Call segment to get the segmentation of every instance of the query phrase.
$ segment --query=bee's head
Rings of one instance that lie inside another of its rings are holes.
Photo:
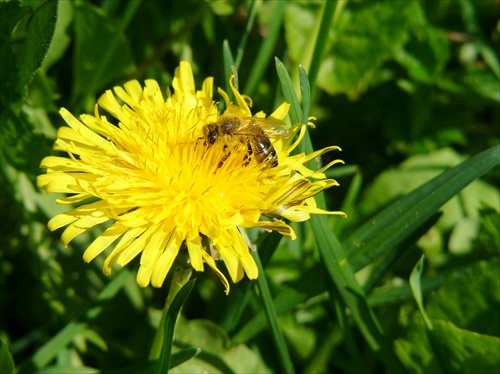
[[[204,128],[204,134],[206,139],[210,145],[213,145],[216,141],[218,136],[217,129],[217,125],[215,124],[207,124]]]

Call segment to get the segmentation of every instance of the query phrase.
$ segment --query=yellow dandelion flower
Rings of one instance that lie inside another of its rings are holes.
[[[326,188],[337,185],[336,181],[326,178],[323,172],[338,160],[317,171],[304,167],[307,162],[336,147],[329,147],[308,155],[291,153],[303,137],[306,125],[298,125],[286,128],[281,120],[287,115],[288,104],[283,104],[272,114],[268,132],[258,124],[267,121],[263,113],[251,114],[251,99],[240,94],[231,82],[231,88],[237,103],[231,103],[227,94],[218,90],[226,103],[226,112],[220,114],[213,99],[213,77],[206,78],[201,90],[196,91],[191,65],[182,61],[173,78],[173,93],[168,91],[165,99],[157,82],[146,79],[144,88],[135,80],[104,94],[96,103],[94,115],[83,114],[79,120],[64,108],[59,111],[68,126],[58,129],[54,150],[66,152],[69,157],[50,156],[43,159],[40,166],[48,171],[38,177],[37,184],[48,192],[67,193],[68,197],[56,201],[61,204],[81,203],[78,207],[54,217],[47,223],[50,231],[67,226],[62,235],[62,243],[66,246],[77,236],[95,226],[110,221],[111,225],[88,246],[83,257],[88,263],[112,245],[104,263],[103,273],[110,274],[114,264],[125,265],[137,256],[141,255],[137,281],[141,287],[162,285],[179,251],[186,250],[193,270],[203,271],[206,264],[216,272],[229,292],[229,283],[214,261],[222,258],[233,282],[238,282],[245,274],[251,279],[257,278],[258,270],[249,250],[244,228],[259,227],[296,238],[292,228],[280,218],[296,221],[308,220],[310,214],[344,214],[325,211],[316,207],[313,196]],[[98,111],[100,106],[119,122],[114,124]],[[238,133],[231,127],[236,120],[248,127]],[[224,120],[227,127],[216,127]]]

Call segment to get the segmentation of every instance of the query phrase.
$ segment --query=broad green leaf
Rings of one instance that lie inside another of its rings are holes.
[[[95,100],[94,96],[101,90],[108,87],[111,83],[133,72],[134,64],[128,44],[124,36],[124,31],[130,19],[140,2],[131,2],[126,5],[126,16],[117,23],[112,20],[99,8],[86,2],[80,3],[75,7],[75,19],[74,23],[75,31],[74,70],[73,97],[75,103],[85,98],[92,100],[92,106]],[[86,103],[82,103],[85,108]]]
[[[6,161],[18,170],[22,171],[31,176],[37,175],[40,171],[39,167],[41,159],[50,153],[53,141],[41,134],[35,132],[35,126],[31,121],[27,113],[21,110],[13,110],[10,108],[6,108],[0,114],[0,120],[2,124],[0,128],[0,135],[2,139],[2,143],[1,152]]]
[[[182,307],[186,301],[195,284],[195,279],[194,279],[187,282],[176,294],[165,315],[164,325],[159,325],[164,328],[163,342],[160,355],[158,359],[156,370],[159,373],[167,373],[170,367],[171,354],[174,335],[174,330],[178,315]]]
[[[432,319],[439,319],[448,320],[458,327],[483,334],[500,337],[500,316],[498,312],[500,305],[500,261],[496,258],[487,262],[482,261],[470,266],[465,270],[447,277],[437,292],[432,293],[428,301],[427,312]]]
[[[420,315],[414,317],[409,327],[407,327],[405,337],[397,339],[394,343],[394,350],[405,367],[407,373],[428,373],[439,374],[443,373],[442,367],[440,362],[431,348],[425,326]],[[438,358],[443,360],[446,358],[444,357]]]
[[[35,352],[33,356],[27,361],[22,363],[22,370],[27,371],[35,371],[44,367],[56,357],[60,350],[70,344],[76,336],[88,329],[88,322],[99,316],[102,311],[102,307],[98,304],[113,297],[124,286],[130,273],[127,269],[122,269],[106,286],[97,297],[97,305],[87,310],[82,318],[85,322],[73,321],[69,323],[54,336]]]
[[[105,372],[98,369],[87,366],[63,365],[53,365],[55,366],[50,366],[36,372],[39,374],[95,374],[99,373],[104,374]],[[112,372],[117,374],[122,373],[126,373],[119,370],[115,371]],[[141,371],[135,371],[136,374],[141,374]]]
[[[472,68],[466,72],[459,78],[465,86],[466,85],[470,89],[478,94],[495,102],[500,104],[500,91],[498,88],[500,80],[491,73],[492,72],[482,70],[477,68]]]
[[[26,29],[26,39],[22,48],[22,52],[18,55],[19,71],[18,92],[25,94],[26,90],[38,68],[40,68],[50,46],[54,32],[57,16],[57,0],[50,0],[42,3],[41,5],[34,9],[27,22]]]
[[[13,359],[9,351],[7,344],[5,344],[4,339],[0,339],[0,373],[10,374],[14,374],[15,370],[15,367]]]
[[[71,32],[69,28],[73,19],[74,12],[73,11],[73,2],[64,1],[58,1],[57,18],[53,38],[42,65],[42,69],[46,71],[53,65],[62,58],[64,54],[70,45],[71,41],[70,32]]]
[[[452,372],[461,373],[495,373],[500,365],[500,338],[480,334],[469,330],[457,328],[452,322],[436,319],[431,320],[434,329],[430,331],[425,329],[422,321],[415,319],[406,338],[396,340],[395,345],[395,350],[409,373],[448,373]]]
[[[500,338],[479,334],[475,332],[458,328],[452,323],[448,321],[438,320],[433,320],[433,330],[428,332],[432,347],[439,355],[438,360],[446,362],[445,368],[451,368],[446,372],[473,373],[493,373],[500,368]]]
[[[2,66],[0,70],[0,91],[2,94],[0,97],[2,107],[7,106],[7,103],[11,103],[20,100],[21,96],[20,94],[24,94],[24,90],[18,92],[19,76],[19,71],[18,60],[14,51],[19,48],[12,39],[12,33],[22,18],[26,15],[30,13],[30,7],[26,6],[21,6],[21,3],[17,1],[11,1],[9,2],[0,2],[0,59]],[[5,119],[1,118],[2,124]]]
[[[350,2],[342,11],[335,28],[330,34],[330,46],[326,53],[318,75],[318,86],[331,94],[345,93],[352,98],[356,98],[369,87],[389,79],[391,74],[381,69],[383,62],[393,58],[408,40],[408,25],[415,10],[420,5],[413,1],[400,1],[398,2]]]
[[[440,76],[450,55],[450,42],[446,30],[441,30],[430,25],[422,8],[418,6],[414,6],[412,16],[409,23],[410,33],[410,38],[407,44],[402,48],[396,51],[395,58],[398,62],[406,68],[409,75],[413,80],[424,83],[430,84],[437,80]]]
[[[206,320],[192,320],[188,321],[181,318],[177,324],[176,329],[176,334],[175,345],[181,348],[192,346],[201,348],[201,352],[194,358],[174,368],[176,373],[211,372],[237,373],[242,372],[270,372],[270,371],[259,356],[243,344],[229,345],[229,338],[226,333],[221,327],[210,321]]]

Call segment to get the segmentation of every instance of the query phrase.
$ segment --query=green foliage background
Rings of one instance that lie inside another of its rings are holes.
[[[270,112],[285,99],[292,102],[291,122],[299,122],[308,112],[317,118],[316,129],[309,132],[315,150],[333,144],[341,146],[344,152],[323,158],[323,164],[340,156],[347,164],[329,171],[342,185],[317,199],[331,210],[345,210],[348,219],[316,217],[306,224],[293,225],[300,237],[295,241],[252,232],[264,270],[258,282],[241,281],[227,297],[215,274],[201,272],[176,324],[171,365],[176,372],[407,372],[414,373],[467,372],[500,372],[500,209],[498,164],[500,123],[500,4],[492,0],[290,1],[142,1],[35,0],[0,2],[1,177],[0,324],[0,372],[153,372],[156,366],[147,359],[161,316],[168,289],[140,289],[135,282],[136,262],[106,278],[101,271],[103,257],[85,265],[80,256],[98,231],[82,235],[66,249],[59,242],[60,232],[50,233],[45,225],[49,218],[64,210],[34,185],[41,158],[50,154],[57,128],[64,124],[57,111],[63,106],[76,115],[90,112],[103,91],[132,79],[154,78],[166,89],[180,60],[192,62],[198,86],[206,76],[215,76],[216,85],[226,89],[230,63],[238,66],[240,89],[253,97],[254,109]],[[305,88],[304,74],[299,75],[299,65],[310,75],[311,96]]]

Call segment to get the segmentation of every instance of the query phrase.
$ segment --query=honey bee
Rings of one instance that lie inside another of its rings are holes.
[[[207,124],[203,127],[204,143],[207,148],[212,146],[217,143],[221,143],[224,154],[219,163],[218,168],[222,167],[223,163],[227,160],[235,149],[240,148],[246,149],[246,153],[243,159],[243,166],[247,166],[253,158],[265,168],[270,168],[278,166],[278,157],[270,138],[280,136],[291,138],[295,133],[294,128],[286,129],[286,124],[282,121],[271,117],[265,118],[252,117],[247,118],[227,113],[219,117],[216,122]]]

